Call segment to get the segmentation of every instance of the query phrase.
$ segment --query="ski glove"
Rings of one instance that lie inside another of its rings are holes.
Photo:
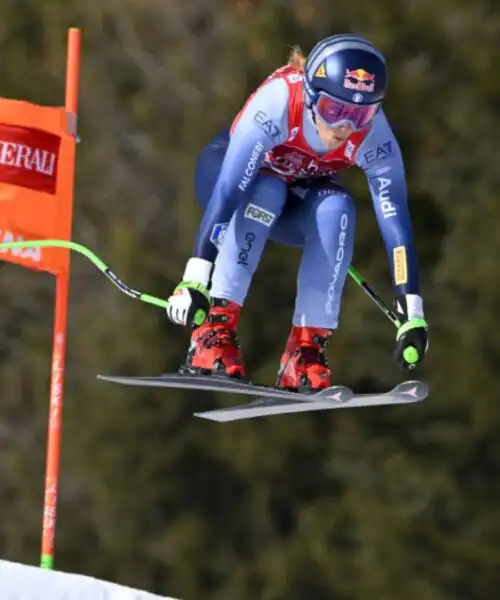
[[[210,296],[208,290],[208,286],[212,264],[208,261],[198,258],[191,258],[188,262],[181,283],[177,285],[172,294],[168,299],[167,315],[172,322],[176,324],[192,328],[196,328],[203,324],[208,314],[210,306]]]
[[[396,338],[396,344],[394,358],[398,365],[404,369],[412,369],[421,363],[427,351],[428,345],[428,338],[427,334],[428,326],[424,318],[423,312],[422,299],[416,295],[405,295],[398,298],[396,302],[396,311],[402,324],[398,330]]]

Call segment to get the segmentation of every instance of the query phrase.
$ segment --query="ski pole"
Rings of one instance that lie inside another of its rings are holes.
[[[401,322],[397,316],[373,290],[357,270],[351,265],[348,272],[352,278],[365,292],[388,318],[398,330],[401,326]]]
[[[4,249],[46,247],[56,247],[63,248],[75,251],[83,255],[88,259],[121,291],[125,294],[131,297],[156,306],[166,309],[169,305],[167,300],[144,293],[130,287],[113,272],[96,254],[86,247],[75,242],[63,240],[33,240],[31,241],[24,241],[0,243],[0,251]],[[375,303],[397,328],[401,327],[401,323],[397,316],[372,289],[358,271],[351,265],[349,268],[349,274],[353,279]]]
[[[59,240],[35,240],[31,241],[25,241],[0,243],[0,251],[3,249],[24,248],[45,247],[55,247],[64,248],[75,251],[83,255],[87,258],[121,291],[128,296],[165,309],[168,307],[168,301],[151,295],[143,293],[135,289],[131,288],[120,279],[98,256],[85,246],[71,241]]]

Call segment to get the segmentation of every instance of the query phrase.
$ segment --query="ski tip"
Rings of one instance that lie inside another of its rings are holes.
[[[97,374],[96,379],[103,381],[115,383],[123,383],[123,381],[122,381],[124,378],[120,376],[107,375]]]
[[[417,402],[423,400],[427,398],[429,394],[429,385],[421,381],[415,380],[409,380],[399,384],[393,389],[391,393],[396,393],[405,397],[408,402]]]
[[[223,414],[218,411],[208,411],[204,412],[197,412],[193,413],[194,417],[205,419],[214,422],[225,422],[232,419],[228,418],[225,418]]]
[[[140,378],[128,377],[122,376],[104,375],[98,374],[96,377],[98,380],[108,382],[115,383],[123,385],[138,386],[142,383]],[[147,386],[147,383],[143,384]]]

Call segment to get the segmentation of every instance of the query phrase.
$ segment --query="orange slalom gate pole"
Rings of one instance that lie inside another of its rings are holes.
[[[56,276],[56,293],[50,392],[50,401],[48,427],[42,537],[41,558],[40,567],[52,570],[54,564],[55,532],[56,528],[60,462],[60,454],[65,366],[67,323],[70,269],[68,264],[68,269]],[[78,106],[81,34],[79,29],[71,28],[68,32],[66,71],[65,110],[72,115],[76,136],[76,122]]]

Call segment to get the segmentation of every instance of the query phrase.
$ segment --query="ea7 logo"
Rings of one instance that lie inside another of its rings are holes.
[[[281,131],[275,124],[268,116],[265,112],[260,110],[255,113],[254,119],[258,125],[272,141],[280,135]]]
[[[392,155],[392,141],[386,141],[379,145],[374,148],[369,149],[364,155],[365,160],[368,164],[372,162],[385,159]]]

